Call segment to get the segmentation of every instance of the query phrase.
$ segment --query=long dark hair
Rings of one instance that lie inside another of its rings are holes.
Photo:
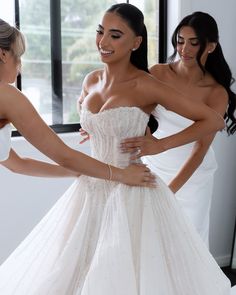
[[[132,51],[130,59],[131,63],[136,67],[141,70],[143,70],[149,73],[148,66],[148,61],[147,54],[148,56],[147,37],[147,32],[146,27],[144,23],[144,18],[143,14],[136,6],[126,3],[121,3],[119,4],[115,4],[110,7],[106,12],[114,13],[121,17],[128,25],[132,29],[136,36],[142,36],[142,41],[138,49]],[[148,125],[152,133],[156,131],[158,124],[156,120],[153,115],[151,115],[149,120]]]
[[[197,11],[183,18],[176,28],[172,36],[172,44],[174,48],[174,53],[169,57],[169,61],[172,62],[174,61],[177,53],[177,42],[178,36],[180,29],[184,26],[189,26],[194,30],[196,34],[200,44],[200,48],[197,54],[197,62],[203,73],[208,72],[212,75],[215,80],[225,88],[228,94],[228,107],[224,116],[226,123],[227,128],[227,132],[229,135],[234,133],[236,130],[236,119],[234,114],[236,107],[236,95],[231,89],[231,85],[236,80],[232,77],[232,73],[224,57],[221,46],[219,42],[219,35],[217,23],[213,17],[207,13]],[[204,67],[201,63],[201,57],[205,49],[208,42],[213,42],[217,44],[213,52],[209,54],[206,62]]]

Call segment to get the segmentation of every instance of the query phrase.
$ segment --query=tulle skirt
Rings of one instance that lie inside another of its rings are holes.
[[[132,187],[112,182],[81,176],[72,185],[42,220],[18,247],[0,268],[0,295],[125,295],[230,295],[230,283],[217,264],[193,227],[185,218],[174,196],[161,179],[157,178],[157,188]]]

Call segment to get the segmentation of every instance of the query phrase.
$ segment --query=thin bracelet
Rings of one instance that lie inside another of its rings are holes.
[[[108,164],[107,163],[109,170],[109,180],[111,181],[113,177],[112,169],[110,165]]]

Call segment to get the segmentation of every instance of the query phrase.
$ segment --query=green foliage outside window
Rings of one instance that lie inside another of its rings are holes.
[[[92,70],[101,66],[95,43],[96,28],[105,10],[116,2],[105,0],[61,0],[61,23],[62,45],[63,88],[63,105],[64,123],[77,122],[79,118],[76,112],[76,101],[80,93],[83,79],[86,74]],[[27,50],[23,60],[23,71],[22,75],[23,87],[23,91],[29,89],[36,87],[39,91],[37,105],[39,112],[47,118],[47,114],[52,113],[51,98],[51,63],[50,24],[50,9],[48,0],[20,0],[20,13],[21,29],[26,36],[27,42]],[[155,0],[146,0],[144,4],[144,12],[149,34],[149,63],[152,64],[157,61],[157,6]],[[35,98],[32,98],[33,103]]]

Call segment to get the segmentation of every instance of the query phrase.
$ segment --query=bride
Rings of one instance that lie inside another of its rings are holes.
[[[228,295],[230,291],[230,283],[221,270],[191,225],[186,222],[173,194],[157,175],[155,187],[150,188],[126,186],[113,180],[113,166],[110,166],[110,181],[84,176],[80,176],[49,212],[0,268],[0,294],[35,295],[198,295]],[[160,152],[194,140],[199,136],[223,128],[223,119],[216,120],[216,114],[206,106],[188,101],[180,96],[177,92],[157,81],[145,71],[147,67],[147,37],[142,13],[134,6],[122,3],[111,6],[106,12],[97,30],[96,42],[100,56],[105,65],[103,69],[97,70],[87,75],[83,84],[83,90],[80,98],[81,110],[81,126],[90,134],[92,154],[96,159],[121,168],[126,167],[130,162],[130,154],[121,152],[120,143],[124,138],[143,135],[152,110],[159,104],[184,116],[196,121],[192,126],[173,136],[160,140]]]

